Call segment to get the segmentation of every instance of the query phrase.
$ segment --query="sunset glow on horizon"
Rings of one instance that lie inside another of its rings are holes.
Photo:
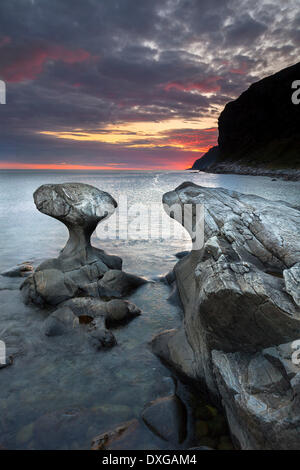
[[[155,170],[164,169],[185,170],[218,142],[218,118],[225,105],[236,98],[253,83],[299,60],[299,48],[297,0],[287,0],[284,5],[278,0],[263,0],[259,3],[245,0],[242,10],[236,7],[234,0],[191,1],[187,3],[183,0],[169,1],[121,0],[75,2],[75,7],[70,8],[70,3],[63,0],[58,11],[57,3],[44,0],[11,0],[0,3],[0,79],[6,84],[6,105],[0,105],[1,134],[0,169],[44,169]]]

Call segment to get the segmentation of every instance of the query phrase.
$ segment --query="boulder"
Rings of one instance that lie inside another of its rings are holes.
[[[93,318],[104,317],[107,312],[107,302],[103,301],[99,298],[83,297],[75,297],[62,303],[61,305],[68,307],[72,310],[74,314],[78,316],[87,315]]]
[[[128,322],[137,316],[141,313],[140,309],[132,303],[119,299],[114,299],[106,303],[106,308],[107,312],[105,316],[105,324],[107,328],[121,324],[127,323]]]
[[[180,444],[185,440],[187,433],[187,414],[185,406],[179,398],[175,395],[171,395],[163,398],[160,398],[148,404],[145,408],[142,415],[143,420],[150,430],[166,441],[176,444]]]
[[[100,328],[98,329],[92,330],[89,335],[90,342],[94,348],[98,349],[96,350],[108,349],[112,347],[117,344],[117,342],[112,332],[104,328]]]
[[[300,211],[283,201],[269,201],[257,196],[243,194],[219,188],[206,188],[187,182],[162,197],[167,210],[176,203],[184,211],[185,204],[189,204],[192,220],[186,229],[194,236],[193,230],[203,230],[203,243],[176,264],[174,271],[181,300],[184,307],[184,319],[181,329],[160,333],[152,342],[153,351],[173,368],[199,384],[215,403],[220,407],[233,393],[234,397],[225,409],[232,433],[238,446],[245,448],[265,448],[264,431],[264,422],[269,419],[269,407],[262,404],[264,416],[257,411],[254,419],[262,437],[252,436],[256,431],[248,421],[244,409],[239,413],[236,409],[238,400],[249,400],[249,406],[259,407],[256,400],[260,393],[271,395],[281,394],[282,404],[289,401],[292,387],[290,381],[294,371],[291,362],[287,368],[284,357],[279,358],[272,349],[300,338],[299,282],[300,233]],[[280,448],[296,446],[288,409],[280,405],[280,420],[290,423],[282,434],[267,443],[272,448],[278,448],[278,440],[282,439]],[[204,219],[197,220],[197,205],[201,205],[204,211]],[[300,417],[300,410],[294,406],[295,413]],[[293,444],[288,443],[290,431]],[[212,351],[220,355],[217,360]],[[234,421],[238,413],[240,420]]]
[[[130,274],[120,270],[108,270],[105,274],[99,281],[87,284],[82,288],[82,293],[87,296],[104,298],[105,299],[120,298],[128,295],[134,290],[149,281],[145,280],[147,279]]]
[[[28,262],[25,262],[13,267],[6,271],[0,274],[3,276],[8,277],[24,277],[28,276],[33,272],[33,268],[32,264]]]
[[[72,331],[79,326],[79,321],[78,317],[74,314],[70,308],[66,307],[63,307],[58,309],[53,313],[47,317],[47,318],[44,322],[42,327],[43,331],[46,336],[59,336]]]

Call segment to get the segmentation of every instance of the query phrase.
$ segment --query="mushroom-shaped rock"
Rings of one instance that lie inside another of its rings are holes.
[[[21,287],[25,302],[31,302],[41,305],[47,304],[55,305],[77,296],[86,289],[89,284],[99,281],[108,270],[122,268],[122,261],[120,257],[108,255],[102,250],[91,246],[90,238],[98,223],[112,214],[117,206],[116,202],[109,194],[89,185],[80,183],[67,183],[63,184],[49,184],[39,187],[34,194],[34,199],[37,209],[41,212],[57,219],[64,223],[69,231],[69,238],[67,243],[58,258],[46,260],[38,267],[33,275],[27,278]]]
[[[61,256],[66,257],[79,255],[80,257],[85,250],[91,249],[90,238],[98,223],[102,220],[112,215],[117,205],[116,201],[106,192],[100,190],[90,185],[81,183],[65,183],[63,184],[48,184],[40,186],[34,193],[34,201],[38,210],[43,213],[57,219],[65,224],[69,231],[69,239],[65,247],[62,251]]]

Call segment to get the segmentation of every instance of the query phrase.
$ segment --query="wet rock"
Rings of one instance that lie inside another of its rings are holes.
[[[129,447],[130,449],[130,442],[134,443],[137,438],[138,430],[140,425],[138,420],[135,419],[121,424],[114,429],[110,431],[103,433],[99,435],[94,438],[91,444],[91,450],[114,450],[121,449],[123,450]]]
[[[25,262],[13,267],[6,271],[0,274],[3,276],[8,277],[25,277],[30,275],[33,271],[33,267],[30,262]]]
[[[199,230],[203,227],[202,245],[180,260],[174,268],[176,280],[184,310],[184,321],[180,329],[161,333],[152,342],[153,351],[173,368],[198,383],[218,406],[223,403],[232,435],[240,448],[299,448],[299,439],[295,436],[300,410],[297,406],[298,374],[291,360],[292,350],[288,358],[281,345],[300,339],[299,281],[300,225],[300,211],[283,201],[269,201],[256,196],[243,194],[219,188],[206,188],[187,182],[163,196],[164,205],[170,207],[178,203],[183,210],[186,203],[195,208],[192,212],[193,220],[188,228],[191,236],[195,238],[192,228]],[[204,220],[196,220],[196,205],[204,206]],[[218,436],[225,431],[220,423]],[[273,430],[268,438],[269,426],[272,422]]]
[[[285,288],[288,294],[291,295],[294,301],[299,308],[300,306],[300,262],[294,265],[289,269],[287,269],[283,271],[283,275],[285,282]]]
[[[142,417],[145,423],[149,428],[153,432],[163,439],[176,444],[181,443],[185,440],[187,431],[187,415],[185,406],[176,395],[174,395],[161,398],[156,400],[147,405],[143,412]]]
[[[58,258],[47,260],[41,264],[31,276],[27,278],[21,287],[25,302],[31,302],[41,305],[47,304],[55,305],[79,295],[86,286],[98,280],[110,269],[121,269],[122,261],[119,257],[108,255],[104,251],[91,246],[90,238],[98,223],[111,215],[117,206],[116,202],[109,194],[89,185],[80,183],[67,183],[63,184],[51,184],[43,185],[34,192],[34,199],[37,209],[43,213],[55,218],[65,224],[69,231],[69,238],[66,245],[61,252]]]
[[[175,255],[176,258],[181,259],[186,256],[191,252],[189,251],[180,251],[182,252],[177,252]]]
[[[106,308],[107,312],[105,316],[105,324],[107,328],[109,328],[117,325],[126,323],[142,313],[137,306],[130,302],[118,299],[115,299],[107,302]]]
[[[117,342],[112,332],[111,331],[104,328],[98,328],[100,329],[93,330],[90,332],[89,337],[90,342],[97,350],[108,349],[112,347],[117,344]]]
[[[212,356],[217,383],[222,396],[231,432],[234,437],[243,449],[269,449],[288,450],[299,449],[300,405],[298,398],[299,390],[300,365],[296,366],[299,372],[289,375],[291,367],[296,365],[292,363],[293,343],[277,346],[277,357],[274,362],[274,352],[267,348],[254,356],[244,353],[226,353],[214,351]],[[252,370],[251,379],[253,383],[253,372],[256,376],[255,386],[248,381],[249,370]],[[290,359],[287,358],[286,353],[290,349]]]
[[[42,327],[43,331],[46,336],[59,336],[67,333],[73,330],[79,326],[79,321],[78,317],[74,314],[70,308],[66,307],[63,307],[58,309],[53,313],[47,317],[47,318],[44,322]]]
[[[99,296],[110,298],[115,297],[123,297],[130,294],[133,290],[146,283],[147,281],[146,279],[130,274],[124,272],[119,270],[110,270],[105,273],[102,279],[98,283]]]
[[[96,318],[105,316],[107,312],[107,302],[101,300],[97,298],[85,297],[76,297],[63,302],[62,306],[68,307],[72,310],[74,314],[78,316],[87,315]]]

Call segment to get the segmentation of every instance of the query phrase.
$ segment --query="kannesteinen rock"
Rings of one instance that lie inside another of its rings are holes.
[[[283,176],[289,179],[300,179],[300,105],[292,103],[292,94],[296,91],[291,87],[294,81],[299,80],[300,74],[300,62],[253,84],[235,100],[227,104],[220,115],[218,125],[219,130],[218,147],[213,147],[201,158],[196,161],[192,168],[202,170],[219,173],[242,173]]]
[[[66,300],[82,295],[120,297],[126,294],[146,280],[122,272],[122,261],[119,257],[106,254],[103,250],[91,246],[90,238],[98,223],[112,215],[117,205],[116,201],[109,194],[89,185],[80,183],[66,183],[64,184],[47,184],[40,187],[34,192],[34,201],[38,210],[43,213],[55,218],[65,224],[69,231],[69,238],[58,258],[47,260],[40,265],[31,276],[27,278],[21,287],[25,302],[32,302],[39,305],[57,305]],[[116,283],[111,280],[122,280],[122,286],[118,289]]]
[[[242,194],[220,188],[214,189],[201,187],[189,182],[163,196],[163,203],[170,207],[174,204],[205,204],[204,247],[180,259],[174,268],[175,276],[184,310],[184,320],[181,329],[163,332],[154,338],[152,344],[154,352],[180,373],[195,381],[208,392],[211,398],[224,407],[234,441],[243,449],[300,449],[300,368],[292,358],[295,345],[292,341],[300,339],[300,238],[300,211],[283,201],[269,201],[257,196]]]
[[[44,261],[25,281],[20,288],[26,303],[34,303],[42,307],[47,306],[57,309],[48,316],[41,329],[46,336],[58,336],[78,330],[78,326],[82,323],[90,323],[89,330],[91,343],[98,349],[110,347],[117,343],[114,336],[107,328],[112,328],[116,325],[127,322],[140,314],[140,309],[130,302],[122,299],[114,300],[128,294],[135,288],[146,282],[146,280],[122,271],[122,261],[119,257],[106,254],[103,250],[91,246],[90,238],[98,223],[112,215],[117,205],[116,201],[107,193],[87,184],[77,183],[43,185],[34,192],[34,201],[39,211],[57,219],[65,224],[69,231],[69,239],[58,257]]]

